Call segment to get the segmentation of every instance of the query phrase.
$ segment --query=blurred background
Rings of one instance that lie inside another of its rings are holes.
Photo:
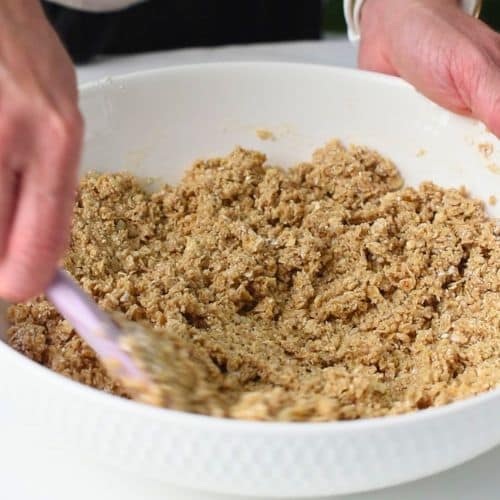
[[[345,40],[346,28],[343,13],[343,2],[339,0],[237,0],[148,0],[121,11],[96,14],[72,9],[44,0],[42,3],[49,19],[76,63],[85,63],[100,55],[135,54],[156,51],[163,51],[187,47],[208,47],[304,40],[317,40],[321,38],[336,38]],[[481,18],[500,32],[500,0],[484,0]]]
[[[325,10],[323,20],[323,27],[326,34],[337,35],[345,33],[346,28],[342,12],[343,12],[342,3],[340,0],[325,0]],[[483,0],[483,6],[481,18],[491,26],[498,31],[500,30],[500,0]]]

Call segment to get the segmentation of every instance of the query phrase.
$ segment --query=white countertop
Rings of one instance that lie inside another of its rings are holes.
[[[7,500],[89,500],[95,498],[101,500],[210,500],[229,498],[178,490],[164,484],[136,480],[119,471],[82,459],[78,462],[64,454],[64,450],[42,448],[16,423],[12,422],[0,403],[0,498]],[[81,83],[104,77],[169,65],[216,61],[253,60],[274,60],[355,66],[355,50],[344,40],[327,40],[322,42],[290,43],[209,49],[189,49],[127,57],[104,59],[96,63],[78,69],[78,78]],[[377,492],[336,498],[343,500],[493,500],[500,497],[500,447],[471,462],[436,476],[406,485]]]
[[[293,42],[266,44],[258,44],[243,46],[230,46],[215,48],[204,48],[184,49],[165,52],[159,52],[140,55],[105,58],[86,66],[81,66],[78,70],[78,78],[80,83],[115,75],[137,71],[174,65],[210,62],[245,61],[272,61],[303,62],[351,67],[356,67],[356,52],[354,48],[346,39],[330,39],[317,42]]]

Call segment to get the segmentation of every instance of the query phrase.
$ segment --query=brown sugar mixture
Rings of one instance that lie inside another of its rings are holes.
[[[418,189],[406,188],[393,163],[363,147],[344,148],[336,141],[315,152],[312,161],[287,170],[265,165],[265,155],[239,148],[227,157],[196,162],[179,185],[149,194],[134,176],[126,174],[89,175],[83,180],[75,210],[71,246],[63,265],[105,310],[119,312],[152,328],[149,341],[137,338],[132,349],[156,365],[155,379],[165,387],[169,406],[193,412],[247,419],[321,421],[397,414],[449,403],[499,386],[500,380],[500,232],[495,221],[487,219],[482,202],[468,198],[465,192],[424,183]],[[124,396],[124,390],[107,375],[92,352],[42,296],[31,303],[11,307],[9,341],[14,348],[55,371],[91,386]]]

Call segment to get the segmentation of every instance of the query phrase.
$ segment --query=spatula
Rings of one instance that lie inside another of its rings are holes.
[[[143,402],[157,405],[161,404],[161,397],[159,389],[153,382],[149,374],[145,372],[141,365],[124,346],[124,333],[117,323],[99,307],[83,289],[62,269],[58,269],[52,282],[45,292],[46,297],[89,345],[94,351],[111,376],[120,381],[126,390],[135,399]]]

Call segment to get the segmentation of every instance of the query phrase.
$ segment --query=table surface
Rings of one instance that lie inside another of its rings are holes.
[[[79,460],[65,455],[64,450],[42,448],[19,424],[14,423],[0,403],[0,498],[16,500],[88,500],[94,498],[106,500],[202,500],[215,500],[219,498],[229,498],[180,490],[161,483],[138,481],[117,470],[102,467],[83,458]],[[243,47],[230,47],[180,50],[141,55],[103,59],[93,64],[78,68],[78,80],[82,83],[100,78],[141,70],[176,64],[187,64],[201,62],[255,60],[267,60],[297,62],[308,62],[355,67],[356,51],[344,40],[331,39],[318,42],[308,42],[252,45]],[[470,500],[492,500],[500,496],[500,447],[466,464],[436,476],[387,490],[350,496],[334,497],[339,500]]]

